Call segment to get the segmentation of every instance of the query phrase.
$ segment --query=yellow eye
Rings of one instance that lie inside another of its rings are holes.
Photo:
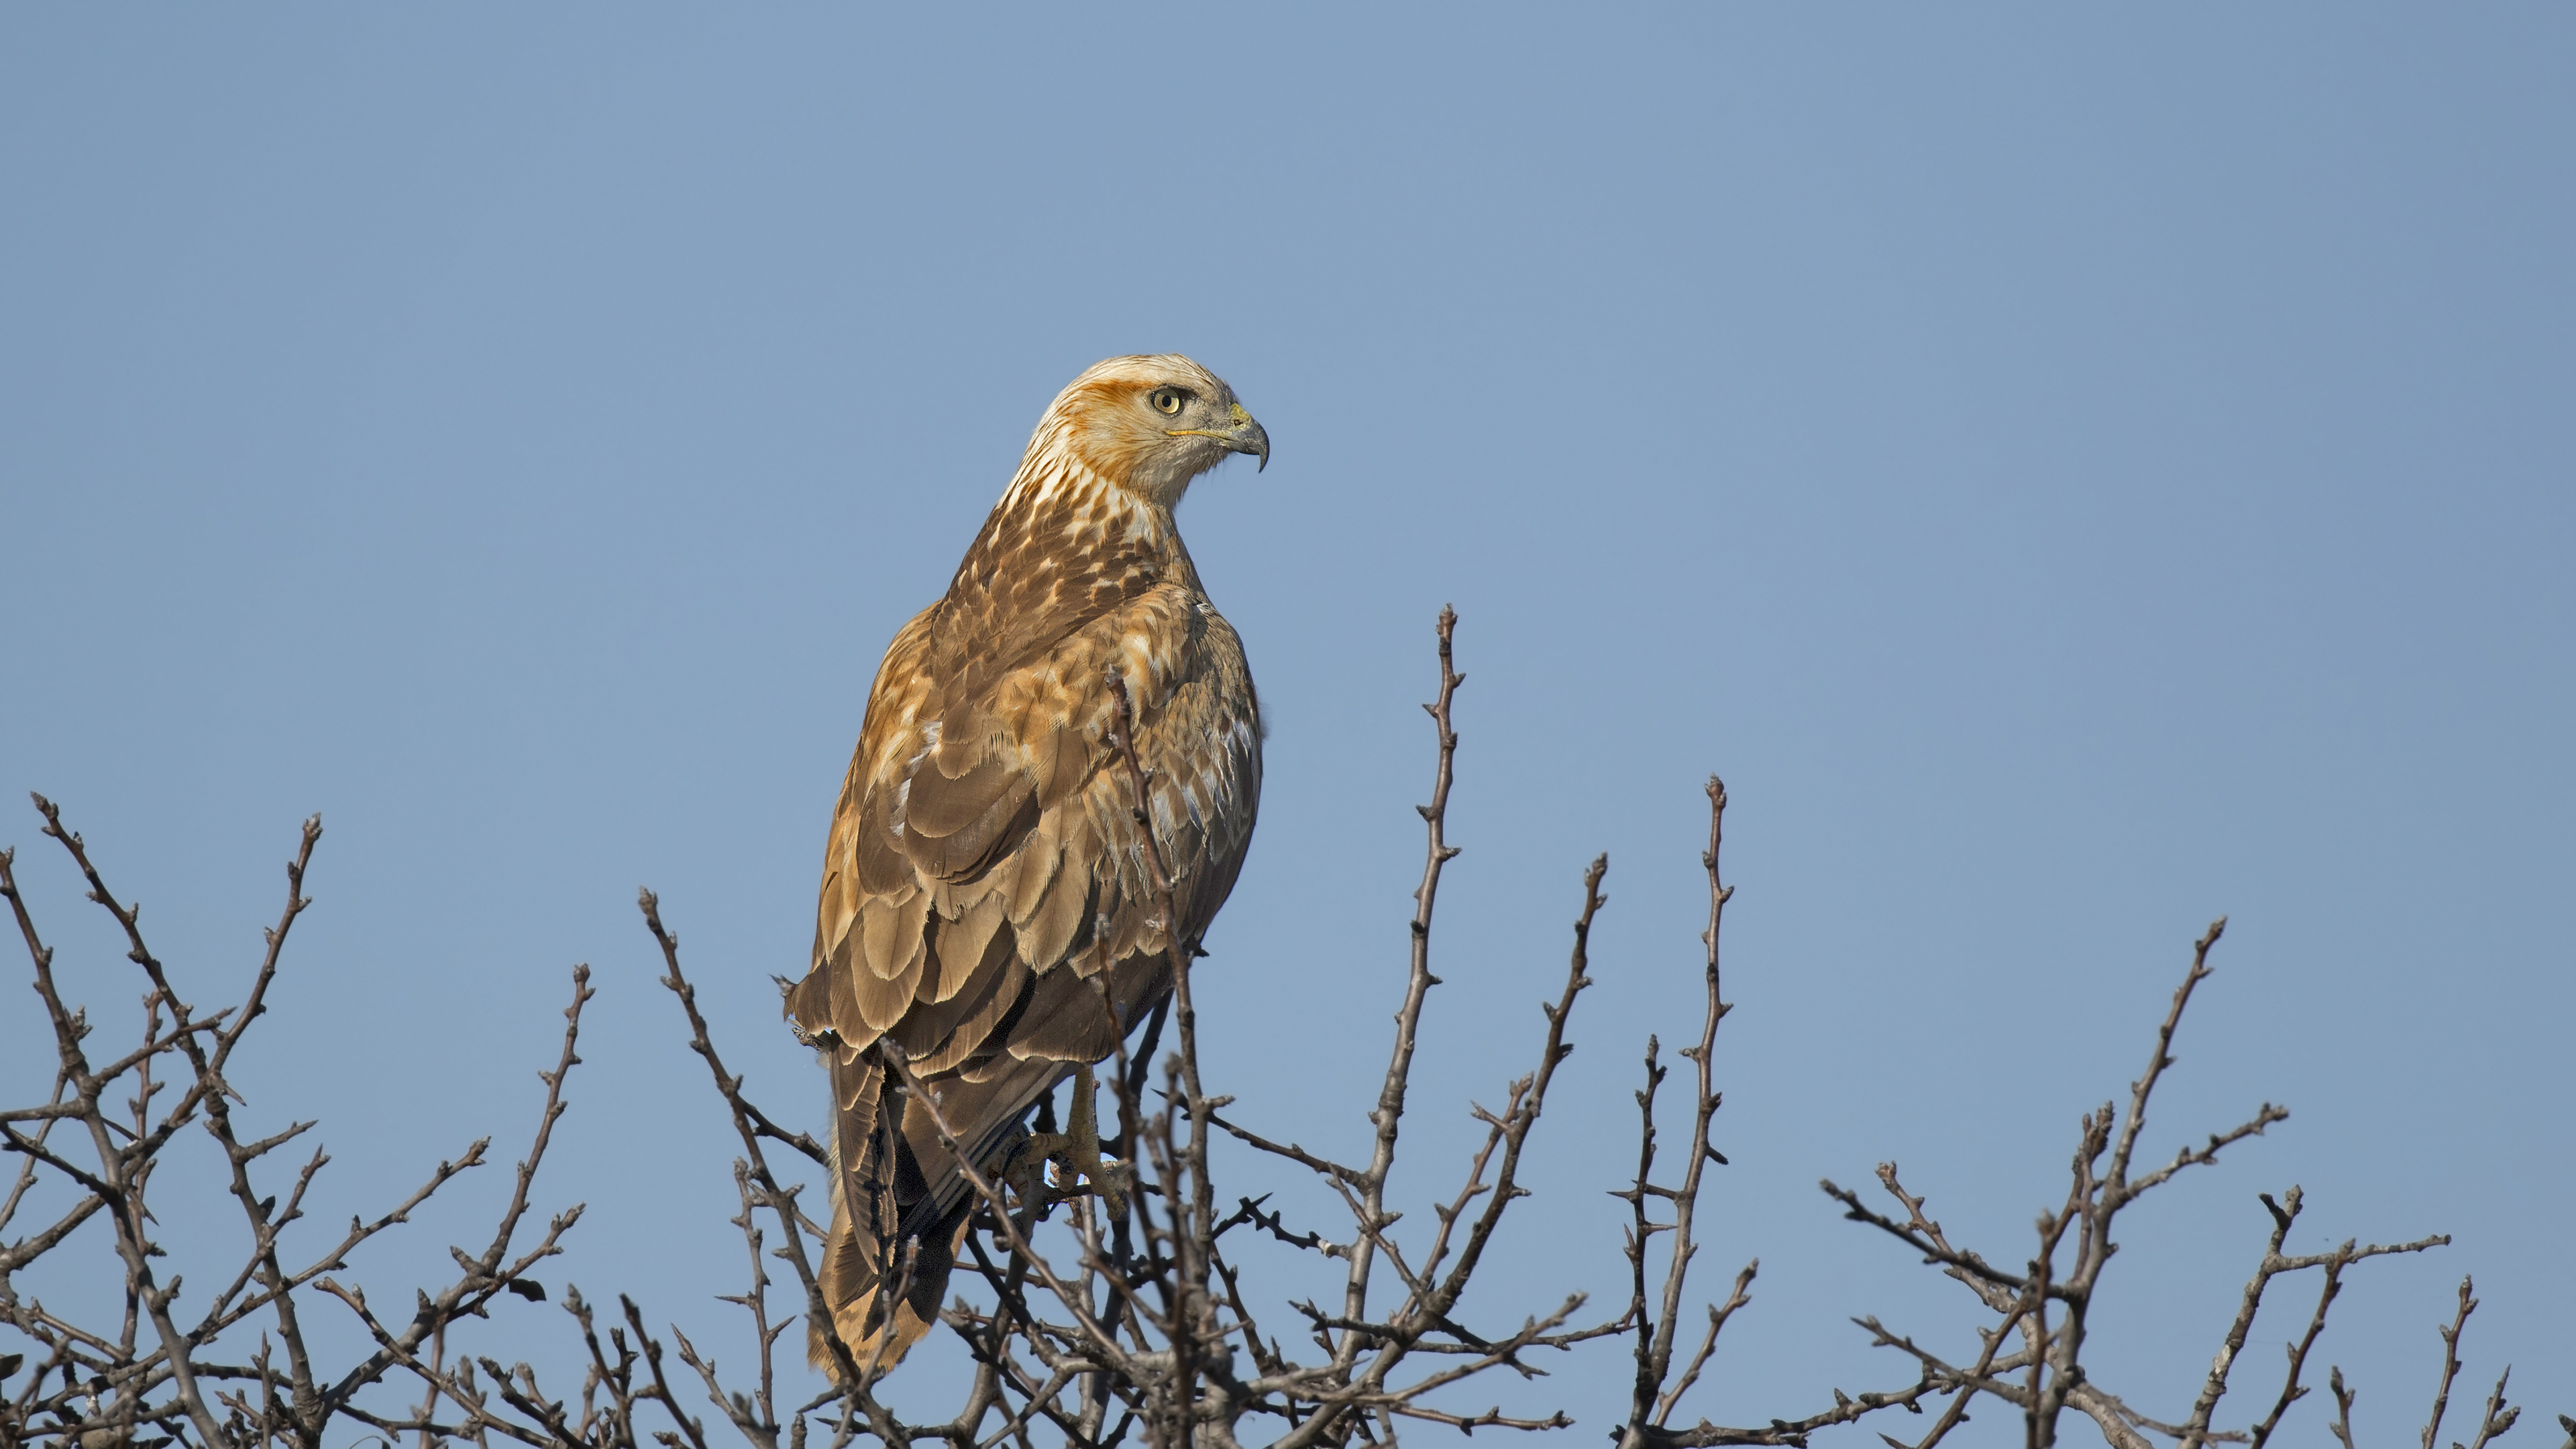
[[[1185,396],[1180,390],[1166,387],[1154,390],[1149,396],[1149,400],[1156,409],[1167,415],[1177,415],[1181,410]]]

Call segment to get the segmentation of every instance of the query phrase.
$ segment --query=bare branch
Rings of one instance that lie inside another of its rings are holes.
[[[531,1275],[582,1215],[572,1206],[530,1241],[536,1178],[565,1105],[590,978],[579,968],[539,1121],[490,1239],[405,1315],[380,1316],[348,1269],[351,1255],[486,1157],[487,1138],[438,1168],[393,1211],[287,1250],[326,1155],[306,1154],[284,1185],[267,1181],[312,1122],[236,1126],[226,1069],[269,1006],[321,827],[308,820],[266,948],[238,1005],[198,1014],[51,801],[37,806],[145,976],[139,1036],[94,1064],[89,1012],[68,999],[3,849],[0,870],[55,1048],[44,1096],[0,1107],[0,1143],[18,1162],[0,1201],[0,1230],[30,1214],[33,1229],[0,1251],[0,1442],[94,1449],[109,1445],[318,1449],[353,1431],[390,1449],[511,1442],[554,1449],[707,1449],[706,1423],[678,1404],[663,1339],[720,1413],[720,1431],[759,1449],[884,1449],[1124,1448],[1139,1435],[1154,1449],[1389,1449],[1415,1424],[1537,1432],[1574,1424],[1565,1407],[1507,1414],[1475,1392],[1482,1375],[1543,1376],[1539,1355],[1633,1334],[1621,1449],[1793,1444],[1884,1410],[1941,1411],[1913,1443],[1882,1433],[1891,1449],[1937,1449],[1983,1404],[2020,1417],[2026,1449],[2052,1449],[2063,1411],[2085,1415],[2114,1449],[2277,1443],[2350,1266],[2376,1256],[2424,1251],[2447,1237],[2288,1253],[2303,1196],[2263,1197],[2272,1230],[2184,1423],[2166,1424],[2130,1408],[2083,1360],[2123,1207],[2289,1117],[2275,1104],[2143,1171],[2135,1165],[2151,1103],[2225,920],[2201,936],[2126,1105],[2084,1112],[2062,1192],[2052,1186],[2026,1265],[2008,1270],[1945,1231],[1886,1162],[1877,1177],[1903,1215],[1825,1182],[1844,1216],[1896,1239],[1978,1299],[1973,1341],[1899,1335],[1867,1315],[1856,1320],[1912,1381],[1750,1427],[1676,1423],[1758,1275],[1751,1262],[1680,1342],[1712,1145],[1721,985],[1725,787],[1710,778],[1700,1036],[1678,1055],[1692,1065],[1688,1157],[1657,1181],[1660,1042],[1647,1043],[1636,1176],[1623,1190],[1630,1288],[1616,1318],[1576,1326],[1579,1293],[1505,1331],[1461,1309],[1525,1183],[1525,1149],[1572,1044],[1569,1020],[1589,977],[1606,857],[1590,862],[1564,979],[1531,1069],[1481,1106],[1463,1177],[1400,1242],[1392,1186],[1431,986],[1431,940],[1455,770],[1455,611],[1441,611],[1434,771],[1406,970],[1363,1166],[1280,1142],[1205,1082],[1192,977],[1199,946],[1164,836],[1173,802],[1133,737],[1142,701],[1113,673],[1106,776],[1141,832],[1127,868],[1144,876],[1171,986],[1135,1041],[1113,1044],[1119,1138],[1104,1145],[1087,1095],[1062,1135],[1048,1102],[1038,1132],[1123,1156],[1117,1179],[1048,1171],[1073,1148],[1008,1162],[968,1161],[943,1109],[894,1040],[877,1046],[896,1087],[962,1163],[974,1210],[961,1239],[967,1294],[938,1311],[975,1366],[961,1405],[944,1423],[907,1425],[874,1393],[886,1347],[859,1363],[833,1326],[822,1291],[821,1231],[764,1154],[780,1143],[829,1172],[825,1146],[760,1109],[725,1063],[651,891],[637,898],[688,1031],[742,1144],[731,1166],[749,1282],[721,1299],[750,1318],[748,1360],[673,1321],[657,1339],[630,1294],[606,1325],[572,1284],[559,1284],[583,1382],[550,1395],[530,1362],[465,1349],[461,1333],[507,1299],[550,1296]],[[250,1228],[247,1253],[219,1264],[191,1323],[173,1316],[183,1279],[160,1245],[148,1196],[165,1146],[194,1122],[223,1150],[217,1181]],[[2319,1294],[2261,1422],[2226,1430],[2214,1422],[2271,1283],[2318,1268]],[[1218,1130],[1247,1146],[1256,1169],[1314,1175],[1352,1214],[1347,1243],[1286,1223],[1262,1181],[1220,1216],[1209,1142]],[[86,1324],[20,1294],[11,1275],[77,1241],[113,1248],[123,1305]],[[1262,1290],[1257,1238],[1341,1261],[1338,1311]],[[305,1288],[332,1296],[367,1336],[347,1361],[324,1368],[297,1310]],[[801,1405],[780,1403],[776,1343],[802,1320],[834,1386]],[[2464,1280],[2423,1449],[2436,1449],[2474,1296]],[[2471,1449],[2485,1449],[2515,1425],[2506,1374],[2487,1399]],[[771,1318],[771,1260],[788,1263],[806,1309]],[[931,1245],[907,1241],[889,1269],[897,1297],[908,1296]],[[2333,1435],[2351,1449],[2354,1393],[2335,1369]],[[1264,1336],[1283,1298],[1299,1342]]]
[[[2158,1032],[2155,1050],[2138,1080],[2133,1085],[2131,1102],[2104,1181],[2103,1193],[2105,1204],[2114,1208],[2135,1192],[2128,1180],[2128,1169],[2145,1120],[2150,1097],[2163,1072],[2175,1064],[2170,1049],[2181,1019],[2197,984],[2211,974],[2206,962],[2210,951],[2223,934],[2227,921],[2223,916],[2215,920],[2195,944],[2192,964],[2183,983],[2177,988],[2170,1009]]]
[[[2344,1449],[2357,1449],[2352,1433],[2350,1419],[2352,1405],[2357,1395],[2346,1387],[2338,1365],[2330,1368],[2329,1387],[2337,1405],[2336,1417],[2330,1428]]]
[[[2265,1419],[2252,1430],[2250,1443],[2257,1449],[2269,1442],[2283,1415],[2291,1405],[2308,1392],[2301,1382],[2302,1370],[2308,1356],[2325,1325],[2329,1307],[2340,1291],[2342,1269],[2349,1259],[2339,1252],[2324,1267],[2323,1280],[2317,1304],[2306,1331],[2296,1344],[2288,1348],[2288,1365],[2282,1390]]]
[[[2448,1326],[2436,1328],[2444,1344],[2444,1362],[2430,1416],[2421,1434],[2421,1449],[2436,1449],[2440,1426],[2446,1414],[2450,1390],[2461,1366],[2457,1353],[2460,1334],[2478,1304],[2473,1295],[2473,1278],[2464,1276],[2458,1290],[2456,1315]]]
[[[2519,1418],[2520,1408],[2507,1405],[2503,1396],[2512,1370],[2509,1364],[2500,1374],[2494,1389],[2485,1403],[2478,1432],[2468,1449],[2483,1449],[2493,1440],[2511,1429]]]
[[[1466,679],[1454,669],[1452,649],[1457,619],[1454,609],[1444,606],[1436,625],[1439,678],[1436,699],[1423,707],[1434,723],[1437,754],[1431,801],[1416,808],[1426,827],[1425,858],[1411,926],[1410,959],[1405,994],[1395,1018],[1396,1032],[1376,1105],[1370,1116],[1374,1132],[1371,1161],[1356,1184],[1360,1235],[1354,1242],[1346,1284],[1344,1318],[1357,1320],[1367,1318],[1366,1300],[1379,1230],[1391,1221],[1385,1210],[1385,1185],[1394,1161],[1421,1017],[1429,990],[1440,982],[1430,971],[1430,943],[1438,890],[1445,867],[1461,850],[1446,843],[1445,826],[1458,740],[1452,711],[1455,695]],[[1346,1334],[1335,1349],[1336,1365],[1348,1368],[1362,1345]]]

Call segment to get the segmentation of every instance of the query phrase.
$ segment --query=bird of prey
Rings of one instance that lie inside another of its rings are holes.
[[[1172,515],[1192,480],[1232,453],[1268,458],[1268,437],[1223,381],[1183,355],[1113,357],[1081,373],[1045,410],[1014,476],[940,598],[897,633],[880,666],[829,833],[810,972],[787,990],[786,1012],[822,1052],[835,1102],[833,1220],[824,1255],[823,1292],[840,1337],[862,1363],[893,1364],[934,1322],[975,1196],[920,1103],[907,1103],[876,1044],[897,1043],[978,1169],[1003,1168],[1025,1138],[1024,1118],[1063,1078],[1102,1060],[1171,990],[1170,952],[1203,932],[1234,884],[1253,830],[1260,784],[1262,723],[1239,636],[1208,598]],[[1116,721],[1109,670],[1129,689],[1153,828],[1171,875],[1178,921],[1163,920],[1122,758],[1108,741]],[[829,1345],[817,1326],[811,1356],[829,1370]],[[896,1301],[906,1243],[911,1245],[910,1288]]]

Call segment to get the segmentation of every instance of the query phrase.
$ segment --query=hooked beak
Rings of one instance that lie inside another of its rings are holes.
[[[1265,470],[1271,447],[1266,432],[1238,402],[1230,405],[1230,427],[1222,430],[1182,429],[1168,430],[1169,436],[1205,436],[1221,442],[1229,451],[1255,455],[1259,460],[1256,472]]]
[[[1265,470],[1270,451],[1270,445],[1265,430],[1246,413],[1240,422],[1228,435],[1228,446],[1237,452],[1253,454],[1258,458],[1256,473]],[[1236,412],[1242,411],[1238,405]]]

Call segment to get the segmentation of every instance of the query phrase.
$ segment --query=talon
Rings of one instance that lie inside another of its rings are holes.
[[[1004,1171],[1005,1180],[1012,1186],[1021,1202],[1042,1213],[1049,1199],[1042,1197],[1041,1190],[1049,1187],[1047,1168],[1050,1158],[1070,1141],[1063,1134],[1033,1133],[1023,1140]]]
[[[1096,1112],[1097,1083],[1090,1066],[1077,1067],[1066,1133],[1032,1133],[1025,1137],[1002,1172],[1024,1202],[1034,1205],[1040,1215],[1053,1203],[1077,1195],[1084,1184],[1114,1212],[1122,1212],[1133,1183],[1133,1165],[1101,1155]]]

